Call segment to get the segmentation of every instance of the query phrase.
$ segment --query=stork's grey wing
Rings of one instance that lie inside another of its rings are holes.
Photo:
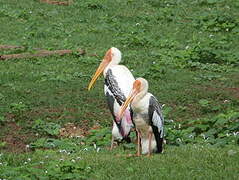
[[[148,109],[149,117],[149,121],[151,125],[157,127],[158,131],[160,134],[160,138],[163,138],[163,131],[164,119],[162,114],[161,107],[157,100],[154,96],[151,96],[149,102],[149,111]]]
[[[105,93],[105,94],[108,106],[112,115],[115,121],[114,108],[114,104],[115,100],[113,95],[111,94],[110,93],[107,89]]]
[[[111,69],[109,69],[106,74],[105,79],[105,84],[109,90],[113,95],[115,99],[120,106],[125,102],[126,98],[124,94],[123,95],[122,91],[118,85],[118,82],[116,81]]]
[[[161,112],[161,108],[156,98],[152,95],[150,98],[149,103],[149,107],[148,111],[150,126],[151,124],[152,128],[155,138],[157,146],[157,152],[160,153],[163,151],[163,136],[164,132],[163,131],[163,127],[164,121],[163,116]]]

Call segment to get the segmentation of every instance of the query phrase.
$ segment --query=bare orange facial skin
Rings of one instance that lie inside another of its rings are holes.
[[[104,61],[107,63],[111,63],[110,62],[112,59],[112,51],[110,48],[106,53],[104,57]]]
[[[141,83],[139,80],[135,80],[135,82],[133,84],[133,89],[137,91],[138,93],[140,91]]]

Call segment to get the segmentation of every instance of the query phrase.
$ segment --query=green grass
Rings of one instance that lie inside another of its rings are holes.
[[[238,147],[216,148],[204,146],[192,146],[174,147],[168,146],[164,154],[159,155],[155,155],[149,158],[147,157],[128,157],[120,151],[106,152],[98,152],[100,153],[83,151],[71,154],[54,151],[35,151],[37,152],[18,155],[11,155],[5,154],[1,155],[1,161],[2,165],[0,178],[7,178],[10,174],[13,179],[44,179],[58,179],[61,177],[68,177],[74,179],[82,178],[91,179],[162,179],[160,178],[169,179],[237,179],[239,165],[238,161],[239,156],[238,155],[239,151]]]
[[[35,53],[37,49],[53,50],[58,49],[71,49],[75,50],[79,48],[86,50],[86,55],[80,56],[75,53],[71,55],[0,61],[0,150],[3,154],[0,158],[0,163],[5,164],[0,174],[11,173],[3,178],[22,176],[26,179],[33,179],[39,170],[39,176],[55,179],[69,175],[69,171],[76,171],[91,179],[141,179],[156,179],[160,177],[168,179],[236,179],[238,166],[239,122],[239,78],[239,56],[238,52],[239,30],[239,3],[232,0],[205,0],[157,1],[153,0],[145,1],[141,0],[115,1],[99,0],[75,1],[71,6],[59,6],[25,0],[15,1],[0,0],[0,44],[24,46],[24,49],[6,50],[0,50],[0,54],[11,54],[25,52]],[[105,53],[112,46],[119,48],[123,55],[123,63],[131,70],[135,77],[145,77],[149,82],[150,90],[164,105],[164,110],[167,143],[180,147],[166,145],[165,155],[156,155],[150,158],[127,158],[123,156],[132,151],[119,148],[112,153],[105,151],[105,146],[109,146],[112,118],[106,104],[103,92],[103,78],[99,79],[94,87],[89,93],[86,89],[91,77]],[[61,146],[71,148],[75,140],[70,138],[66,140],[59,138],[59,127],[63,127],[67,123],[73,123],[86,131],[95,125],[100,125],[101,129],[83,139],[85,146],[74,149],[74,153],[68,156],[58,152]],[[102,152],[97,153],[93,151],[81,152],[85,147],[92,149],[94,142],[102,148]],[[61,170],[53,170],[62,157],[69,160]],[[42,139],[52,138],[56,148],[52,148],[45,144],[39,144]],[[78,156],[82,157],[85,163],[76,165],[70,161]],[[25,153],[25,145],[39,145],[33,151]],[[52,156],[45,166],[39,165],[46,155]],[[22,165],[29,156],[32,160],[26,165]],[[52,169],[52,177],[43,173]],[[114,156],[121,153],[122,158]]]

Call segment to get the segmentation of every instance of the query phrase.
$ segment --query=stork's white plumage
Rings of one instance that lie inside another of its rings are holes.
[[[133,84],[133,88],[130,94],[125,102],[121,108],[119,116],[122,117],[129,104],[131,103],[131,107],[133,111],[133,118],[136,128],[138,140],[138,147],[137,154],[139,157],[141,153],[150,155],[153,152],[161,153],[163,149],[162,144],[163,146],[163,127],[164,121],[163,116],[161,112],[161,108],[156,98],[150,93],[148,93],[148,81],[142,78],[137,78]]]
[[[112,135],[111,149],[112,149],[114,140],[120,140],[124,139],[128,142],[130,140],[128,136],[132,127],[133,127],[132,116],[130,108],[126,108],[126,112],[122,118],[118,118],[120,106],[125,102],[126,98],[129,94],[135,80],[133,76],[129,70],[124,66],[119,64],[121,60],[121,52],[117,48],[111,47],[106,53],[101,63],[95,73],[87,89],[90,90],[94,83],[103,71],[103,74],[105,79],[104,88],[105,95],[107,98],[107,102],[112,115],[114,120],[113,122]]]

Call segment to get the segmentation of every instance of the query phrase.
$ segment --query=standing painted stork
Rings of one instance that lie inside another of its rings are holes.
[[[111,144],[111,149],[113,148],[113,144],[115,140],[120,141],[124,139],[128,142],[130,142],[130,138],[128,136],[132,127],[134,126],[132,120],[132,112],[130,108],[126,108],[124,116],[121,118],[118,117],[120,108],[121,105],[125,102],[126,98],[129,94],[135,80],[133,76],[129,70],[124,66],[119,64],[121,60],[121,52],[116,48],[112,46],[106,53],[101,63],[95,73],[88,86],[88,90],[90,90],[94,83],[103,71],[104,79],[105,77],[104,90],[105,94],[110,111],[113,117],[112,139]]]
[[[161,153],[163,150],[163,133],[164,135],[163,129],[164,119],[161,110],[161,108],[156,98],[150,93],[148,93],[148,81],[143,78],[137,78],[133,84],[133,88],[130,94],[125,102],[121,108],[119,116],[122,117],[129,104],[131,103],[131,107],[133,111],[133,119],[136,127],[138,143],[137,150],[137,156],[140,156],[142,152],[142,154],[147,154],[150,156],[152,152]]]

